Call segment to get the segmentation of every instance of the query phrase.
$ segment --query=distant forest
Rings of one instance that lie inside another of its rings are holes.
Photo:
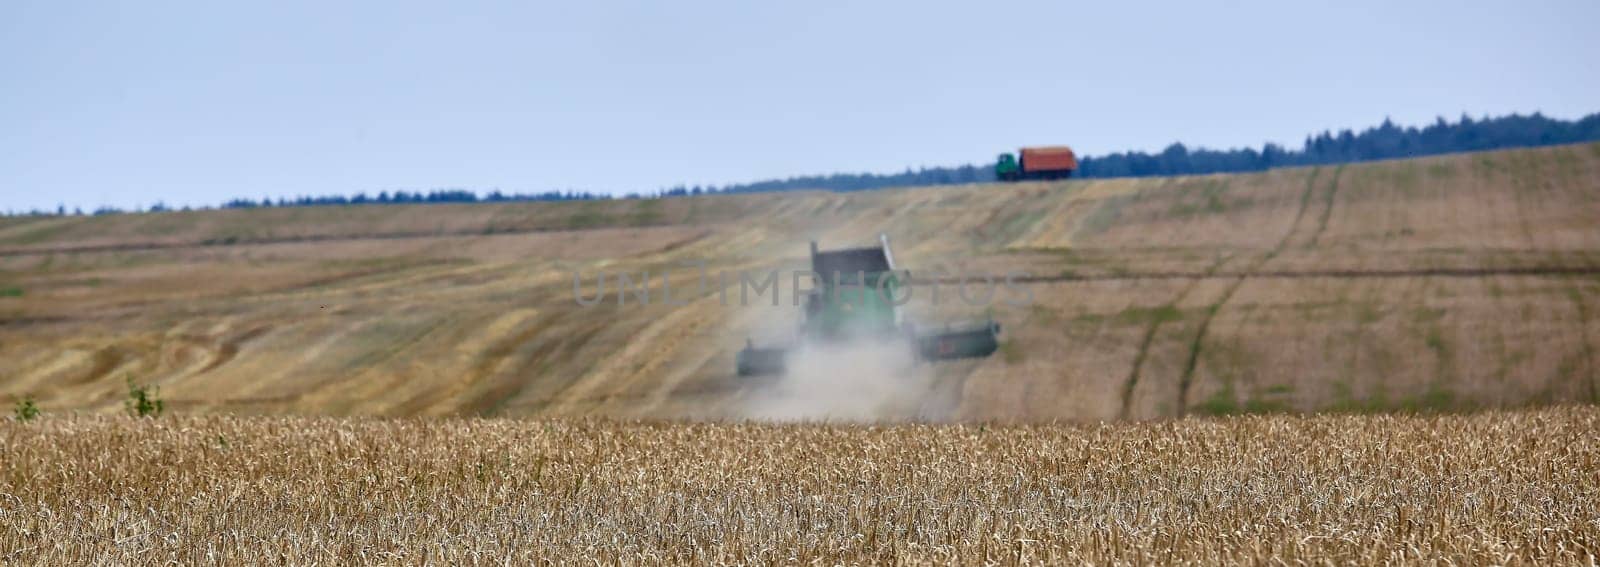
[[[1552,119],[1537,113],[1527,116],[1515,114],[1476,121],[1465,115],[1453,123],[1442,118],[1422,128],[1396,126],[1389,120],[1362,131],[1325,132],[1308,136],[1298,151],[1269,143],[1261,147],[1224,150],[1192,149],[1178,142],[1157,153],[1127,152],[1095,156],[1080,156],[1077,178],[1102,178],[1252,172],[1278,167],[1315,165],[1415,157],[1451,153],[1540,146],[1600,140],[1600,112],[1572,121]],[[859,173],[803,176],[722,186],[677,186],[646,193],[629,193],[625,198],[658,198],[723,193],[744,193],[804,190],[858,191],[894,187],[963,184],[995,181],[993,161],[978,165],[924,168],[889,174]],[[464,189],[437,189],[429,191],[385,191],[372,195],[366,194],[253,199],[239,198],[223,203],[222,208],[528,201],[598,200],[614,197],[590,192],[552,191],[537,193],[506,193],[496,190],[483,194]],[[104,206],[92,214],[112,214],[126,211]],[[160,202],[142,210],[152,212],[171,210]],[[67,211],[64,206],[55,210],[54,215],[85,214],[80,210]],[[23,214],[50,215],[49,211],[34,211]]]

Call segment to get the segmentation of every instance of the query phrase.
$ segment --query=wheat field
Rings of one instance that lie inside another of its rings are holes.
[[[1376,563],[1431,561],[1477,564],[1595,564],[1600,547],[1600,410],[1592,406],[1452,415],[1244,416],[1110,424],[812,424],[644,422],[594,419],[395,419],[196,416],[149,418],[66,415],[0,425],[0,563],[88,564],[141,563],[302,564],[397,563],[477,564],[572,563],[1016,564],[1021,563]]]

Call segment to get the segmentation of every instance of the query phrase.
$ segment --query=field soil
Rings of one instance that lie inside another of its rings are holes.
[[[1596,401],[1600,396],[1600,145],[1591,144],[1227,175],[976,185],[846,193],[804,192],[588,202],[316,207],[0,219],[0,400],[31,395],[46,412],[120,412],[130,381],[156,385],[170,412],[185,414],[368,416],[601,416],[667,418],[841,417],[866,419],[1084,421],[1286,411],[1460,410]],[[834,373],[827,379],[743,380],[733,375],[734,354],[750,337],[764,343],[793,334],[792,278],[780,277],[781,306],[739,304],[739,271],[806,268],[808,239],[828,248],[872,245],[881,231],[891,237],[898,263],[918,275],[1025,272],[1030,276],[978,307],[954,300],[956,286],[916,286],[909,314],[922,326],[992,316],[1004,326],[1002,349],[993,357],[891,371]],[[652,302],[619,304],[615,277],[651,273]],[[609,277],[604,303],[586,308],[574,300],[574,274],[591,297],[600,273]],[[670,280],[675,305],[661,301],[663,275]],[[732,275],[726,306],[715,277]],[[699,288],[701,264],[713,285]]]

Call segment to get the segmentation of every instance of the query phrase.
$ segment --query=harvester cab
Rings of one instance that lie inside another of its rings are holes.
[[[806,310],[802,335],[823,340],[842,340],[891,334],[898,328],[901,320],[898,306],[894,300],[899,297],[900,279],[888,250],[887,237],[880,234],[880,246],[820,252],[815,241],[811,243],[812,270],[818,279],[806,299]]]
[[[811,270],[815,279],[813,287],[806,295],[797,345],[758,346],[750,339],[736,357],[737,371],[740,376],[783,374],[787,367],[787,361],[801,345],[847,345],[860,342],[895,343],[909,350],[916,360],[929,361],[988,356],[998,348],[999,324],[991,320],[954,325],[946,324],[924,333],[904,318],[899,304],[905,299],[901,288],[911,284],[910,273],[896,267],[887,235],[880,235],[878,246],[827,251],[820,251],[815,241],[810,244]]]

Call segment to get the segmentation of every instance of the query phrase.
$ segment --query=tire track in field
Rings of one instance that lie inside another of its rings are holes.
[[[1088,282],[1127,282],[1180,279],[1199,280],[1228,280],[1246,277],[1254,279],[1366,279],[1445,278],[1479,278],[1493,276],[1528,277],[1563,277],[1600,276],[1600,264],[1590,266],[1565,266],[1559,265],[1504,268],[1427,268],[1384,270],[1339,270],[1213,271],[1123,273],[1098,275],[1068,275],[1017,277],[1010,281],[1014,284],[1038,284]],[[17,328],[72,323],[121,320],[133,317],[131,313],[119,312],[111,314],[98,313],[19,316],[4,314],[0,318],[0,328]],[[907,286],[941,285],[950,286],[961,284],[960,278],[931,278],[908,281]],[[234,309],[197,308],[187,312],[192,316],[233,314]],[[127,303],[116,307],[133,308],[161,301]],[[540,284],[517,283],[516,287],[535,287]],[[760,267],[766,264],[749,264]],[[251,300],[247,295],[242,301]]]
[[[1123,401],[1119,413],[1120,418],[1129,419],[1133,400],[1150,347],[1157,333],[1166,319],[1157,316],[1146,329],[1123,387]],[[1305,189],[1302,193],[1296,215],[1289,228],[1268,257],[1273,256],[1287,244],[1306,213],[1321,168],[1315,166],[1307,176]],[[1200,277],[1193,280],[1167,305],[1175,306],[1183,301],[1200,283],[1228,261],[1229,257],[1224,257],[1207,269]],[[1186,397],[1187,384],[1193,369],[1187,366],[1180,382],[1180,395],[1179,416],[1183,413],[1183,401]],[[1202,322],[1198,334],[1203,336],[1213,314],[1220,304],[1213,304]],[[1222,301],[1226,301],[1238,284],[1239,278],[1225,293]],[[1198,343],[1198,339],[1191,347],[1190,361],[1192,365]],[[1262,260],[1247,268],[1246,272],[1259,266],[1266,260]]]
[[[1242,285],[1258,269],[1276,257],[1287,247],[1305,215],[1315,188],[1317,170],[1313,170],[1307,181],[1298,211],[1289,228],[1275,246],[1247,269],[1237,275],[1219,299],[1208,307],[1193,338],[1179,383],[1176,411],[1180,417],[1186,414],[1189,400],[1189,393],[1203,348],[1205,338],[1216,315]],[[1325,223],[1333,205],[1332,193],[1337,189],[1339,177],[1345,167],[1341,164],[1333,172],[1327,207],[1322,216]],[[1314,241],[1326,227],[1324,223],[1312,237]]]
[[[1333,210],[1337,193],[1340,187],[1339,183],[1340,177],[1345,165],[1341,164],[1334,170],[1332,181],[1326,194],[1325,205],[1319,219],[1317,228],[1304,248],[1310,249],[1317,246],[1320,238],[1325,232]]]
[[[1244,271],[1210,270],[1203,271],[1124,273],[1097,275],[1067,275],[1016,277],[1009,280],[1013,284],[1037,284],[1087,282],[1135,282],[1145,280],[1168,280],[1179,279],[1202,280],[1230,280],[1240,278],[1263,279],[1394,279],[1417,278],[1479,278],[1491,276],[1532,277],[1563,277],[1600,275],[1600,264],[1588,266],[1571,266],[1559,265],[1495,268],[1415,268],[1384,270],[1337,269],[1331,270],[1256,270]],[[962,284],[960,278],[938,278],[908,281],[907,286],[921,286],[935,284],[953,286]],[[56,318],[48,321],[40,320],[34,322],[57,322],[71,318]],[[968,285],[981,281],[974,278]]]
[[[1130,419],[1133,397],[1140,378],[1144,362],[1148,355],[1148,351],[1157,333],[1166,320],[1156,316],[1146,328],[1130,368],[1128,376],[1124,382],[1121,408],[1119,414],[1120,419]],[[1206,277],[1202,275],[1189,283],[1166,305],[1174,307],[1182,302]],[[1206,271],[1206,275],[1226,264],[1233,256],[1227,255],[1220,258]]]
[[[1594,350],[1591,335],[1589,331],[1590,311],[1589,303],[1585,301],[1584,296],[1586,288],[1584,280],[1566,281],[1565,291],[1574,306],[1579,330],[1578,334],[1580,354],[1585,373],[1588,377],[1589,403],[1600,403],[1600,378],[1594,364]]]

